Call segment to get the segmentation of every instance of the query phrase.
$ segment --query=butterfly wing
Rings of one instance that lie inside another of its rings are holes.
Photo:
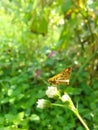
[[[68,68],[63,70],[63,71],[49,79],[48,82],[55,84],[69,84],[70,75],[72,70],[70,67]]]

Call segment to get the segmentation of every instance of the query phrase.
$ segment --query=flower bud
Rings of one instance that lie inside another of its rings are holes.
[[[66,102],[70,100],[70,98],[68,94],[64,94],[61,98],[62,102]]]

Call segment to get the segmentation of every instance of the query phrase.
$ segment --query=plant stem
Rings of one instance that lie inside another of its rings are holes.
[[[72,110],[74,113],[78,118],[82,124],[85,128],[86,130],[90,130],[80,115],[77,109],[75,108],[76,109]]]
[[[80,121],[85,128],[86,130],[90,130],[80,115],[78,111],[74,106],[73,104],[72,105],[73,107],[70,106],[65,108],[68,108],[74,112],[74,113]],[[52,105],[54,106],[65,107],[64,105],[58,104],[53,103]]]
[[[56,106],[63,107],[64,108],[66,106],[59,104],[54,103],[51,105]]]

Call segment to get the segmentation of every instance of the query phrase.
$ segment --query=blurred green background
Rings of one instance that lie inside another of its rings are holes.
[[[98,1],[96,0],[0,0],[0,130],[85,130],[79,121],[72,112],[66,109],[56,107],[44,110],[40,110],[36,107],[36,103],[38,99],[43,98],[47,98],[45,92],[48,86],[48,78],[56,74],[65,68],[71,66],[73,70],[71,77],[70,86],[63,86],[66,91],[72,99],[75,105],[78,109],[80,114],[85,120],[91,130],[98,130]]]

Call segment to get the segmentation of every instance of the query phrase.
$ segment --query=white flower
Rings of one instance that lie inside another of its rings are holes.
[[[79,62],[75,60],[74,63],[75,64],[77,65],[78,63]]]
[[[42,99],[38,99],[37,104],[37,108],[38,108],[42,109],[50,106],[50,102],[48,100]]]
[[[70,100],[70,98],[68,94],[64,94],[61,98],[62,102],[66,102]]]
[[[46,95],[50,98],[53,98],[59,96],[59,92],[56,87],[51,86],[50,85],[46,91]]]
[[[76,109],[71,99],[67,93],[65,93],[61,98],[62,102],[66,103],[67,106],[70,110],[75,111],[76,111]]]

